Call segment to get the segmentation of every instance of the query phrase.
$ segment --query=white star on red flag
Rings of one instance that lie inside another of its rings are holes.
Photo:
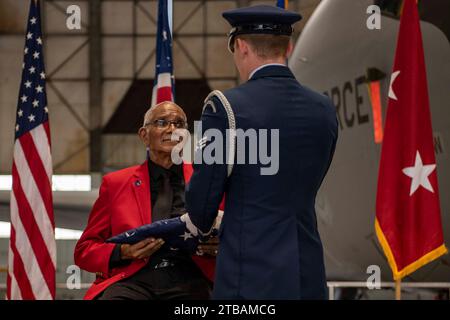
[[[424,165],[421,157],[419,151],[417,151],[414,166],[404,168],[402,171],[404,174],[411,178],[410,196],[412,196],[417,189],[421,186],[429,191],[434,192],[433,188],[430,182],[428,176],[436,169],[436,164]]]
[[[392,99],[397,100],[397,97],[393,89],[393,85],[396,79],[400,73],[400,71],[396,71],[392,73],[390,83],[388,96]]]

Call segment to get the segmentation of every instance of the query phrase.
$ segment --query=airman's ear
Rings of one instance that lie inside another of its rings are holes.
[[[286,58],[289,58],[291,55],[293,51],[293,45],[292,40],[290,40],[287,48],[286,54]]]
[[[239,48],[240,53],[243,55],[249,54],[248,53],[249,47],[247,42],[245,40],[238,38],[235,41],[235,48]]]

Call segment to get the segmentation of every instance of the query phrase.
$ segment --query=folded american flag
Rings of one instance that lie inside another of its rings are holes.
[[[186,227],[186,223],[181,220],[181,216],[176,218],[166,219],[157,221],[150,224],[147,224],[131,230],[126,231],[107,240],[107,242],[133,244],[148,238],[151,237],[164,239],[166,244],[172,247],[191,252],[195,252],[198,244],[198,236],[190,232]]]
[[[150,237],[157,238],[162,238],[168,246],[189,252],[193,254],[196,250],[199,243],[206,241],[211,237],[216,236],[221,223],[222,213],[219,214],[211,231],[206,234],[202,234],[191,222],[187,213],[179,217],[161,220],[132,229],[110,238],[105,242],[116,243],[134,244]]]

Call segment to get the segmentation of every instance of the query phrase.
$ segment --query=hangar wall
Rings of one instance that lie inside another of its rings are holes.
[[[80,0],[76,1],[54,0],[40,0],[43,23],[45,64],[47,77],[47,93],[50,118],[54,172],[58,174],[103,172],[139,163],[145,158],[145,151],[135,135],[103,134],[97,139],[92,134],[98,125],[100,130],[109,120],[134,79],[152,79],[154,74],[157,0]],[[274,5],[275,0],[264,1],[230,0],[204,0],[200,1],[174,0],[174,14],[173,21],[174,39],[173,43],[174,73],[176,79],[205,79],[211,89],[226,89],[238,84],[237,74],[231,56],[226,48],[228,25],[221,17],[221,12],[232,8],[257,4]],[[14,124],[23,55],[24,36],[29,2],[25,0],[1,0],[0,8],[0,174],[9,174],[11,169]],[[310,15],[320,0],[290,0],[290,9],[301,12],[305,19],[296,27],[295,40]],[[66,26],[66,8],[73,3],[81,8],[81,30],[69,30]],[[93,159],[91,152],[100,153],[98,160]],[[95,24],[89,24],[92,17],[97,17]],[[99,101],[100,106],[93,110]]]

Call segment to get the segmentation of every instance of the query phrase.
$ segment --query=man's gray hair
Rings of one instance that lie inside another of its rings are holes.
[[[173,105],[181,109],[182,110],[185,117],[186,119],[186,116],[184,112],[181,107],[176,104],[175,102],[169,101],[164,101],[150,107],[147,111],[144,116],[143,127],[147,124],[149,120],[154,109],[156,109],[158,106],[168,104]]]
[[[143,125],[144,128],[146,124],[150,117],[152,112],[156,105],[152,106],[146,111],[146,112],[144,116]]]

